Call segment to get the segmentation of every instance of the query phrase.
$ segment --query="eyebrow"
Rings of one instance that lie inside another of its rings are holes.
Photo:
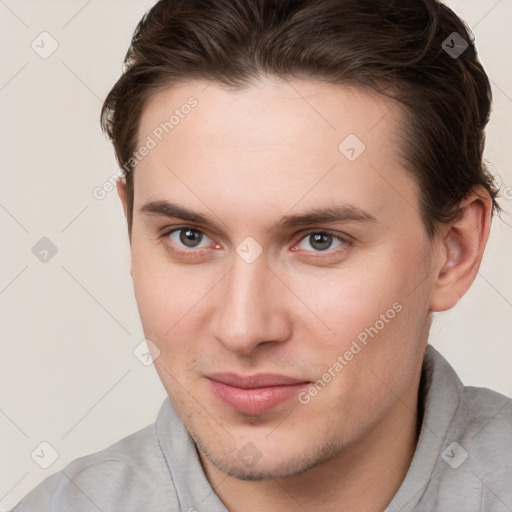
[[[344,203],[319,208],[315,208],[301,213],[290,215],[285,215],[274,224],[271,228],[271,232],[275,232],[284,231],[291,228],[309,225],[317,225],[326,223],[343,222],[377,222],[377,218],[370,213],[356,206]],[[217,230],[221,230],[220,224],[209,217],[200,213],[190,210],[180,205],[164,200],[146,202],[139,210],[141,214],[153,215],[171,218],[175,218],[196,223]]]

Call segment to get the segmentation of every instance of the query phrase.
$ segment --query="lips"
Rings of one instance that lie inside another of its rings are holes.
[[[286,376],[274,374],[258,374],[250,376],[241,376],[231,373],[218,373],[206,376],[211,391],[223,405],[239,413],[253,415],[262,414],[271,410],[297,396],[303,388],[307,386],[310,382]]]

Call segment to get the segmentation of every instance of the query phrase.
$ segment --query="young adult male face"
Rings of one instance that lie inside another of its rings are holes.
[[[198,103],[137,166],[134,176],[134,202],[131,238],[132,278],[145,335],[160,351],[154,364],[173,404],[198,447],[203,465],[218,494],[235,509],[239,502],[235,490],[250,484],[284,496],[281,504],[291,502],[290,495],[305,505],[315,494],[327,500],[334,492],[345,493],[345,503],[389,502],[407,471],[415,447],[417,396],[423,351],[427,341],[431,312],[451,308],[468,289],[477,270],[488,233],[490,200],[469,197],[463,216],[451,227],[443,226],[438,237],[430,241],[420,214],[420,189],[399,158],[400,108],[387,98],[360,88],[330,85],[311,80],[261,80],[235,91],[214,83],[189,82],[154,95],[145,106],[139,129],[139,145],[174,111],[194,96]],[[160,215],[146,205],[167,201],[211,220],[211,224]],[[287,222],[296,217],[329,207],[340,209],[338,220]],[[126,191],[121,181],[117,188],[126,211]]]

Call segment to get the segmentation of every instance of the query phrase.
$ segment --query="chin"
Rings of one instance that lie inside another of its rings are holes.
[[[256,449],[252,443],[248,442],[240,449],[233,453],[233,451],[223,454],[209,450],[200,439],[194,438],[197,448],[215,467],[231,477],[247,481],[271,480],[290,477],[302,474],[313,468],[322,464],[335,457],[340,451],[339,447],[326,443],[320,447],[299,453],[282,454],[278,457],[274,456],[270,459]],[[253,459],[244,460],[244,455],[252,453]]]

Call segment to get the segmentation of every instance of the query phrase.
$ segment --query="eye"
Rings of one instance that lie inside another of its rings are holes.
[[[310,249],[306,246],[312,247],[315,252],[323,252],[333,248],[332,245],[335,240],[337,240],[339,244],[334,246],[334,249],[347,245],[349,243],[338,235],[324,231],[317,231],[315,232],[310,232],[303,237],[298,245],[299,249],[308,250]]]
[[[178,250],[184,247],[187,249],[199,249],[206,248],[212,245],[212,241],[204,232],[199,229],[193,228],[189,226],[182,226],[169,230],[161,236],[168,239]],[[186,250],[182,252],[187,252]]]
[[[179,255],[195,256],[204,255],[205,253],[204,249],[215,248],[221,247],[209,237],[201,229],[190,226],[176,226],[165,231],[161,236],[169,250]],[[299,243],[292,250],[300,250],[318,255],[319,257],[323,253],[327,253],[326,256],[331,256],[346,251],[350,243],[350,239],[328,231],[314,231],[304,234]]]

